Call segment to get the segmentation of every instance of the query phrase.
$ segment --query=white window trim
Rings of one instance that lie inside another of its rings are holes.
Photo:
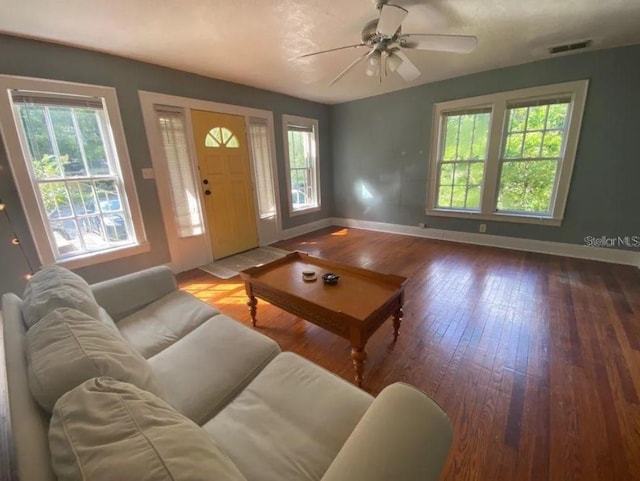
[[[5,147],[18,192],[26,215],[29,228],[34,241],[41,265],[57,264],[73,269],[110,261],[150,251],[150,245],[146,239],[145,232],[123,128],[115,88],[25,77],[0,75],[0,130],[5,141]],[[104,110],[112,135],[131,215],[132,226],[137,243],[133,245],[118,247],[93,253],[89,252],[57,261],[49,241],[45,219],[40,208],[27,166],[28,157],[23,149],[11,100],[11,93],[13,89],[104,98]]]
[[[564,215],[575,159],[588,87],[588,80],[576,81],[542,86],[438,103],[434,104],[426,214],[430,216],[452,217],[557,226],[561,225]],[[499,177],[500,157],[507,113],[507,104],[511,102],[559,96],[570,96],[572,100],[567,120],[569,125],[563,158],[560,160],[558,173],[551,200],[552,211],[550,215],[504,212],[496,212],[496,206]],[[492,112],[489,130],[488,151],[481,191],[481,204],[479,212],[439,208],[435,207],[438,178],[438,154],[441,148],[442,112],[475,108],[492,107]]]
[[[317,119],[303,117],[285,114],[282,115],[283,136],[283,143],[285,158],[285,165],[286,181],[289,215],[291,217],[321,211],[321,193],[320,189],[321,185],[320,170],[319,147],[319,123]],[[317,200],[317,206],[294,210],[291,188],[291,179],[289,153],[288,126],[290,125],[307,126],[313,128],[315,139],[315,185]]]

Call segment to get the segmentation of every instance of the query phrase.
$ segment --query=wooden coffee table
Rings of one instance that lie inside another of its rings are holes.
[[[367,356],[365,349],[366,342],[387,319],[393,316],[394,340],[397,339],[403,313],[402,309],[406,278],[394,275],[387,275],[311,256],[301,252],[293,252],[285,257],[269,263],[244,270],[240,274],[245,283],[252,323],[256,326],[257,298],[264,300],[350,341],[352,346],[351,356],[355,370],[355,382],[362,387],[364,367]],[[336,285],[325,285],[320,276],[331,271],[341,277]],[[317,280],[310,282],[302,280],[302,271],[311,270],[317,272]]]

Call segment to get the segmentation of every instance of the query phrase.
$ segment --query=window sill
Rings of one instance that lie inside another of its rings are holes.
[[[69,269],[73,269],[85,267],[101,263],[115,260],[151,251],[150,250],[151,244],[148,242],[144,242],[136,245],[120,247],[105,251],[101,251],[97,253],[89,253],[74,257],[58,260],[54,263]]]
[[[298,216],[299,215],[311,213],[315,212],[319,212],[322,208],[318,205],[319,206],[311,206],[307,208],[297,209],[299,210],[293,210],[291,207],[290,213],[290,217]]]
[[[501,213],[497,213],[485,214],[478,212],[460,211],[444,209],[426,209],[426,215],[431,216],[460,218],[504,222],[532,224],[554,226],[560,226],[563,220],[550,217],[517,214]]]

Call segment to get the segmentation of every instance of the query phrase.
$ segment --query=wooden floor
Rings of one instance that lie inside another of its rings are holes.
[[[349,229],[331,228],[276,244],[280,248],[296,250],[366,268],[409,277],[400,339],[393,344],[391,322],[379,329],[366,347],[369,355],[365,373],[365,389],[373,394],[397,380],[414,384],[434,398],[448,412],[454,427],[454,443],[441,479],[449,481],[556,480],[640,481],[640,271],[636,268],[536,254],[442,242],[412,237]],[[284,350],[294,351],[352,382],[353,375],[348,342],[277,308],[260,301],[257,330],[275,339]],[[197,270],[181,275],[181,286],[250,327],[243,284],[236,278],[223,281]]]

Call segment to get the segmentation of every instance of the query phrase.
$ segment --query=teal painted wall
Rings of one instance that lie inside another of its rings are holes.
[[[0,35],[0,74],[34,77],[116,87],[129,152],[147,235],[151,243],[151,252],[77,270],[91,283],[135,270],[168,262],[170,258],[155,183],[142,178],[140,169],[152,166],[138,96],[138,89],[268,110],[274,113],[276,147],[280,185],[286,186],[283,154],[282,113],[315,118],[319,120],[321,179],[333,178],[330,154],[329,106],[249,87],[100,53],[3,35]],[[31,261],[37,266],[37,256],[10,170],[4,146],[0,138],[0,197],[7,205],[17,232]],[[22,276],[28,270],[16,247],[10,243],[11,232],[4,216],[0,216],[0,292],[12,291],[21,293],[25,282]],[[332,211],[332,183],[328,181],[322,184],[322,210],[316,213],[288,218],[287,211],[286,189],[280,188],[283,211],[283,227],[288,228],[330,216]]]
[[[334,174],[334,216],[415,226],[422,221],[435,228],[478,233],[480,221],[425,216],[429,154],[434,103],[510,90],[583,79],[590,81],[582,128],[564,221],[561,227],[486,221],[488,234],[581,244],[585,236],[640,235],[640,150],[638,142],[640,131],[640,45],[557,58],[480,73],[332,106],[331,115]],[[375,198],[366,201],[362,199],[362,182]]]

